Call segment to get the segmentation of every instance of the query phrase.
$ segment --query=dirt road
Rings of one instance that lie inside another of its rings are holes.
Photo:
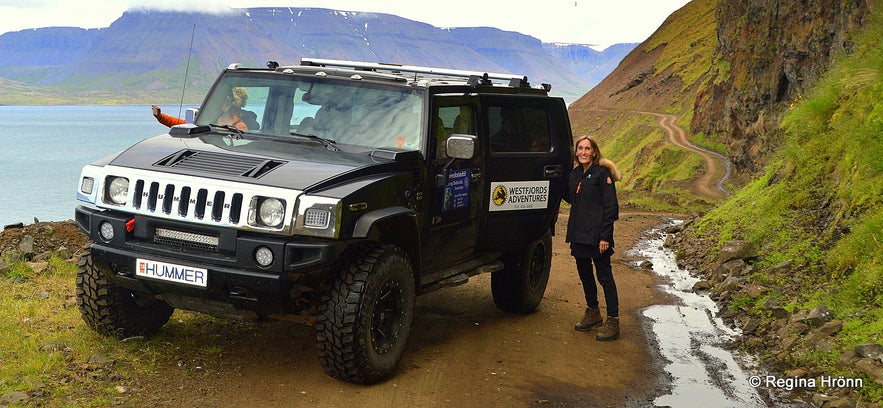
[[[714,199],[726,198],[730,193],[723,187],[723,183],[728,179],[731,173],[730,161],[720,154],[700,147],[693,144],[687,139],[685,131],[676,124],[677,116],[652,112],[637,112],[654,116],[659,119],[658,124],[663,128],[670,143],[693,151],[703,157],[706,170],[699,178],[694,181],[693,185],[699,194]]]
[[[647,338],[638,318],[638,309],[664,301],[655,289],[655,277],[649,272],[630,268],[623,256],[644,230],[662,223],[659,215],[623,213],[616,227],[618,252],[614,257],[614,269],[621,300],[622,337],[609,343],[596,341],[593,334],[573,330],[585,307],[573,260],[563,239],[567,216],[565,209],[558,226],[559,235],[554,237],[552,274],[546,294],[537,313],[525,316],[506,314],[495,307],[491,298],[489,275],[477,276],[464,285],[437,291],[419,298],[414,328],[397,376],[374,386],[356,386],[331,379],[324,374],[316,358],[314,329],[291,323],[230,324],[207,318],[190,331],[203,340],[212,357],[180,355],[176,366],[159,366],[152,377],[139,380],[131,392],[152,406],[165,407],[196,406],[237,407],[349,406],[372,407],[517,407],[546,406],[551,407],[650,406],[663,378],[651,341]],[[168,345],[169,353],[175,353],[174,339],[161,334],[152,341],[155,346]]]
[[[174,367],[158,367],[156,373],[131,391],[154,406],[283,407],[300,406],[421,407],[428,406],[451,407],[473,406],[492,407],[637,407],[652,406],[653,399],[661,393],[666,379],[653,339],[648,338],[638,316],[641,308],[670,301],[663,298],[652,273],[629,267],[636,262],[622,256],[646,230],[663,222],[660,214],[623,213],[616,225],[618,252],[614,257],[614,270],[620,295],[622,336],[614,342],[597,342],[593,334],[573,330],[585,307],[582,291],[568,247],[563,240],[567,217],[566,209],[558,221],[550,283],[538,312],[524,316],[506,314],[495,307],[490,292],[489,275],[477,276],[464,285],[433,292],[418,299],[414,328],[398,373],[391,380],[371,386],[359,386],[336,381],[325,375],[317,361],[313,328],[285,322],[231,325],[207,318],[189,332],[204,339],[212,357],[181,355]],[[670,142],[703,155],[707,171],[693,182],[697,192],[713,199],[729,195],[722,185],[730,173],[729,162],[721,156],[691,144],[672,115],[640,111],[657,117]],[[158,341],[173,345],[173,338]]]

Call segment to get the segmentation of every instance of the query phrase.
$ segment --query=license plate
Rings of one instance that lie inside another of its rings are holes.
[[[207,287],[207,269],[199,268],[188,266],[168,263],[138,258],[136,261],[136,275],[142,277],[161,280],[195,286],[202,287]]]

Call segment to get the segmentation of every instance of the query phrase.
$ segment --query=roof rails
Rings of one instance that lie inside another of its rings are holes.
[[[420,74],[442,78],[461,78],[466,80],[468,84],[475,86],[482,85],[493,85],[492,80],[507,81],[506,85],[510,87],[530,87],[527,77],[513,74],[495,73],[418,66],[394,64],[325,59],[311,58],[301,58],[301,66],[313,66],[328,67],[351,68],[355,70],[363,70],[376,72],[381,71],[397,74]],[[549,86],[543,83],[543,88]]]

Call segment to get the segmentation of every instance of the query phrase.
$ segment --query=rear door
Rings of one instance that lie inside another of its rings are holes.
[[[484,143],[486,162],[485,170],[486,186],[483,219],[479,221],[478,249],[485,251],[508,251],[522,248],[539,237],[554,223],[565,186],[565,180],[572,163],[570,148],[572,134],[562,99],[525,96],[483,96],[482,107],[486,128],[484,133],[489,143]]]

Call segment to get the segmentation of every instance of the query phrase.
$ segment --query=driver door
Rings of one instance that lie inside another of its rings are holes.
[[[430,174],[434,176],[429,199],[430,203],[429,235],[427,249],[424,267],[428,269],[435,269],[454,264],[473,254],[477,235],[477,216],[483,203],[481,183],[483,178],[483,162],[479,153],[479,147],[476,143],[476,154],[470,159],[453,159],[448,157],[445,151],[445,143],[448,137],[454,134],[477,135],[478,128],[477,124],[478,106],[476,97],[437,97],[430,116],[435,122],[431,130],[430,145],[427,150],[431,158]]]

